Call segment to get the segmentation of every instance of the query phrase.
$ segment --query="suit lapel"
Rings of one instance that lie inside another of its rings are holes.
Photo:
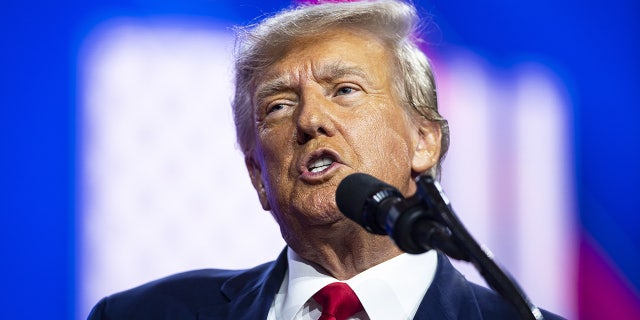
[[[225,304],[212,306],[201,310],[198,315],[198,320],[231,319],[266,319],[276,293],[279,289],[287,269],[287,257],[285,248],[276,261],[270,263],[244,272],[227,280],[221,287],[221,291],[230,301]]]
[[[198,320],[243,319],[266,319],[276,293],[279,289],[287,269],[286,247],[276,261],[248,270],[228,279],[221,287],[221,291],[228,299],[227,303],[203,308],[198,314]],[[438,253],[438,265],[434,279],[423,299],[414,318],[418,320],[433,319],[482,319],[477,299],[466,279],[456,270],[442,253]]]
[[[451,264],[448,259],[442,253],[438,252],[438,265],[434,279],[423,299],[414,318],[419,320],[428,319],[482,319],[482,317],[477,300],[469,284],[466,280]]]

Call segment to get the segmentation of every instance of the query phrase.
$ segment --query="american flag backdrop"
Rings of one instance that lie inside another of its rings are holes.
[[[50,296],[52,319],[85,319],[90,309],[101,297],[177,272],[199,268],[245,268],[274,259],[285,245],[270,214],[261,210],[237,146],[231,117],[233,25],[251,23],[254,18],[291,5],[289,1],[135,1],[76,3],[68,11],[48,5],[35,8],[15,5],[8,21],[7,82],[20,99],[7,98],[2,114],[3,160],[8,169],[3,180],[2,222],[6,229],[3,247],[6,295],[0,313],[2,319],[25,318],[23,311],[40,295]],[[608,3],[563,1],[550,3],[527,1],[516,4],[497,0],[480,3],[465,1],[414,1],[427,22],[423,30],[424,48],[435,69],[441,113],[450,121],[452,145],[444,163],[442,183],[457,213],[470,231],[520,283],[535,304],[571,319],[640,319],[640,245],[636,179],[640,178],[638,162],[637,92],[639,9],[635,2],[620,0]],[[484,283],[472,266],[461,262],[455,265],[472,281]],[[47,87],[40,96],[32,91],[35,85]]]

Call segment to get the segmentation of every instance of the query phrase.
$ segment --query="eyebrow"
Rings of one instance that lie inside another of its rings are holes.
[[[255,97],[255,102],[259,103],[268,97],[291,88],[292,87],[291,82],[288,76],[280,76],[266,81],[262,83],[257,87]]]
[[[318,72],[320,80],[327,82],[331,82],[337,79],[350,75],[354,75],[363,79],[364,80],[368,80],[367,74],[361,67],[357,66],[351,66],[345,65],[341,62],[337,62],[322,66]]]
[[[330,83],[346,76],[353,75],[362,79],[366,82],[368,82],[368,77],[366,72],[360,66],[349,66],[340,62],[336,62],[322,65],[315,74],[317,79],[321,82]],[[259,103],[263,100],[270,96],[293,88],[291,77],[287,74],[276,76],[270,79],[268,78],[257,87],[255,97],[255,101]]]

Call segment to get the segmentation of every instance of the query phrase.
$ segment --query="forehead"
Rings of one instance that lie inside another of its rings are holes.
[[[286,47],[279,53],[279,57],[257,77],[256,86],[256,92],[266,83],[276,83],[280,84],[298,82],[304,77],[312,77],[316,80],[322,80],[326,78],[337,78],[349,74],[366,78],[374,78],[381,79],[390,77],[391,67],[390,52],[381,40],[367,31],[344,28],[331,28],[319,34],[298,37],[287,43]]]

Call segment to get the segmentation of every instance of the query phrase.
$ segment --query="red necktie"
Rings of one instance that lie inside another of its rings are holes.
[[[312,296],[322,307],[322,314],[318,320],[344,320],[362,310],[363,310],[363,306],[354,292],[346,283],[338,282],[334,282],[324,287]]]

